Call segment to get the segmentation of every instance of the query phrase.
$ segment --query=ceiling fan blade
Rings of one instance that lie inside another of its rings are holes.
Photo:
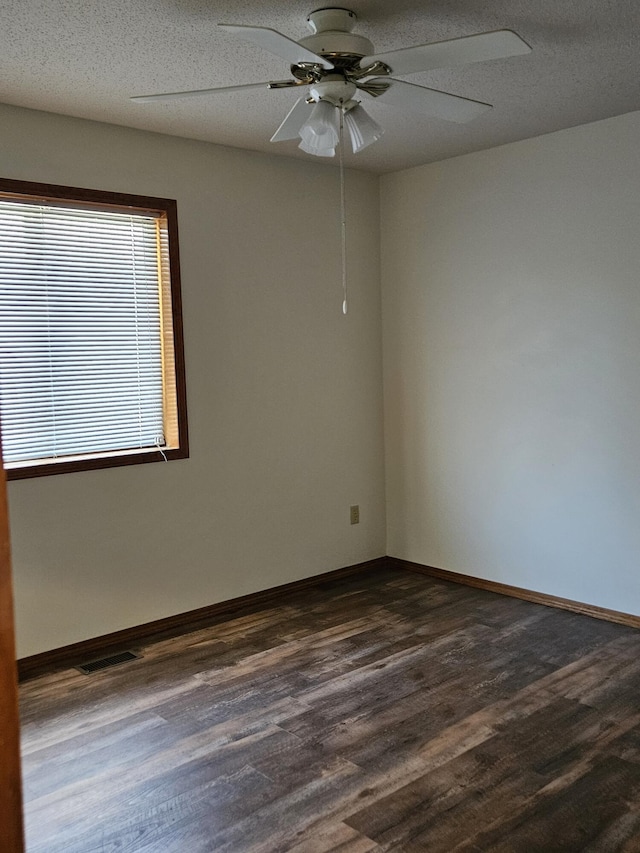
[[[512,30],[499,30],[430,44],[420,45],[365,57],[360,62],[360,67],[364,68],[376,61],[381,61],[390,68],[393,74],[410,74],[445,67],[502,58],[529,53],[532,49]]]
[[[249,89],[258,88],[268,89],[273,84],[269,82],[265,82],[212,88],[199,90],[195,90],[147,95],[133,96],[129,100],[140,102],[147,102],[162,101],[174,99],[181,99],[206,95],[232,92]]]
[[[297,138],[299,130],[309,117],[315,104],[311,104],[307,103],[305,98],[300,98],[293,106],[279,127],[271,138],[270,142],[275,142],[289,140]]]
[[[218,24],[219,27],[241,38],[249,41],[267,51],[277,55],[291,64],[306,62],[318,64],[327,69],[334,69],[333,63],[321,56],[316,54],[284,35],[275,30],[269,28],[238,25]]]
[[[414,84],[389,78],[375,78],[367,83],[382,86],[385,82],[390,85],[376,96],[376,100],[398,106],[404,107],[442,119],[455,122],[462,123],[469,121],[491,108],[490,105]]]

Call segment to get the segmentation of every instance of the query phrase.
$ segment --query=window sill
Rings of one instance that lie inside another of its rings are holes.
[[[189,457],[188,448],[180,448],[166,449],[161,450],[130,450],[100,454],[69,456],[58,459],[42,460],[27,463],[21,462],[5,463],[6,478],[10,481],[60,474],[155,462],[162,462],[177,459],[184,459]]]

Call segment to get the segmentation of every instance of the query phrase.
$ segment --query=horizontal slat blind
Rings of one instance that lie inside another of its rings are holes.
[[[152,215],[18,202],[0,199],[0,407],[5,461],[10,463],[153,447],[164,444],[161,316],[158,260],[159,256],[157,219]]]

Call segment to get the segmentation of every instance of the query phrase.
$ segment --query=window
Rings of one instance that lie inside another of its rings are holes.
[[[176,201],[5,180],[0,179],[0,411],[4,459],[8,479],[187,457],[188,450],[176,207]]]

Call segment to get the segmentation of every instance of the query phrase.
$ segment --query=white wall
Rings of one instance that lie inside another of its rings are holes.
[[[179,207],[191,453],[189,460],[12,482],[9,490],[20,657],[389,553],[402,558],[639,614],[640,464],[637,424],[640,418],[640,114],[629,115],[382,178],[381,187],[388,545],[385,541],[380,334],[378,180],[362,173],[348,173],[350,314],[341,316],[337,172],[332,168],[0,105],[0,174],[6,177],[177,198]],[[361,505],[361,525],[349,526],[348,505]]]
[[[0,172],[4,177],[176,198],[179,217],[191,459],[11,482],[9,489],[19,653],[20,657],[383,555],[385,548],[379,264],[378,179],[351,171],[347,177],[350,313],[342,316],[338,171],[331,166],[251,153],[118,127],[1,106]],[[361,524],[349,525],[349,504],[360,503]]]
[[[640,615],[640,133],[640,112],[581,127],[384,177],[381,190],[388,536],[389,555]]]

